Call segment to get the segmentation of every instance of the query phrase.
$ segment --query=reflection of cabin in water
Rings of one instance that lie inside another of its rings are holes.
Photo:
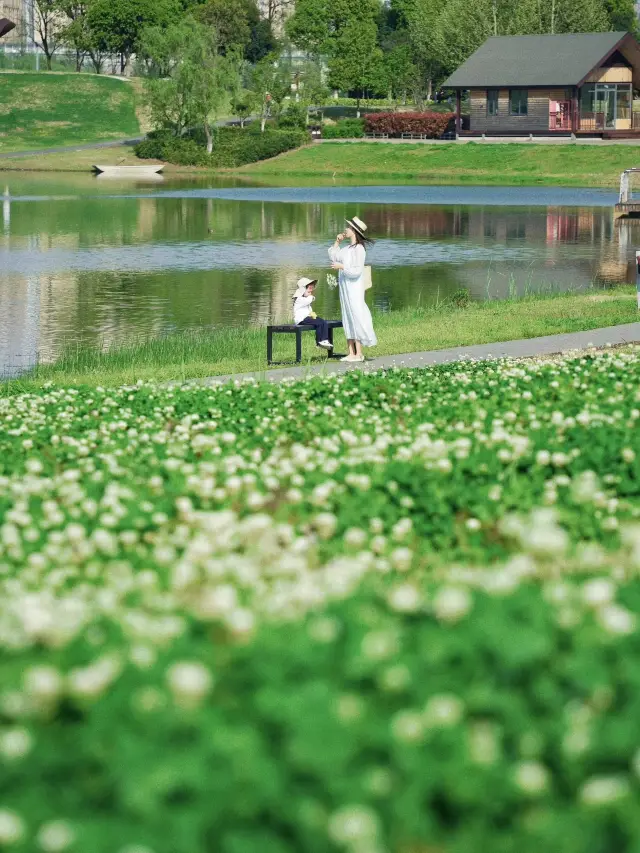
[[[623,32],[492,37],[488,40],[453,73],[443,86],[456,90],[458,103],[457,126],[459,134],[465,136],[577,135],[607,138],[640,136],[640,113],[633,112],[633,87],[640,88],[640,46],[633,35]],[[460,111],[462,91],[468,91],[470,100],[470,129],[463,132]]]

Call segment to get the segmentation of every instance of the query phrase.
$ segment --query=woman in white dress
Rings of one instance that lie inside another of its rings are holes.
[[[373,327],[371,313],[365,301],[365,282],[364,277],[366,258],[366,247],[372,242],[366,235],[367,225],[357,217],[350,220],[346,220],[348,226],[343,234],[338,234],[335,243],[329,250],[329,255],[332,262],[332,268],[339,271],[338,281],[343,328],[348,342],[349,354],[341,361],[356,362],[364,361],[362,347],[376,346],[377,340]],[[342,249],[340,245],[346,237],[350,244]]]

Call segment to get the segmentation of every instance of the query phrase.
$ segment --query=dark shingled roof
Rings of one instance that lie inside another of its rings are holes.
[[[450,88],[489,88],[543,86],[574,86],[579,84],[615,47],[628,34],[624,32],[606,32],[598,33],[512,36],[491,37],[455,71],[443,85]]]

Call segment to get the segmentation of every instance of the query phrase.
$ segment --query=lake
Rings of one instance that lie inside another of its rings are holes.
[[[160,335],[176,331],[288,320],[295,281],[302,274],[320,278],[317,312],[338,317],[338,297],[325,285],[328,262],[326,250],[348,215],[364,218],[377,242],[369,256],[373,269],[372,304],[383,310],[430,304],[466,287],[477,301],[542,290],[565,290],[635,280],[634,251],[640,240],[640,223],[613,221],[614,192],[587,189],[343,185],[279,187],[208,179],[184,180],[165,179],[149,184],[115,182],[86,175],[21,175],[5,172],[0,179],[2,210],[0,238],[0,373],[12,373],[40,359],[53,359],[65,344],[79,342],[105,346],[140,336]]]

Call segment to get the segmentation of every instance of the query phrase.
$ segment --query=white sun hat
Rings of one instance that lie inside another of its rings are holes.
[[[311,279],[303,277],[298,280],[296,290],[294,294],[294,298],[304,295],[307,285],[317,283],[318,279]]]
[[[361,219],[355,216],[351,219],[346,219],[347,224],[351,227],[358,232],[364,237],[366,236],[367,226]]]

